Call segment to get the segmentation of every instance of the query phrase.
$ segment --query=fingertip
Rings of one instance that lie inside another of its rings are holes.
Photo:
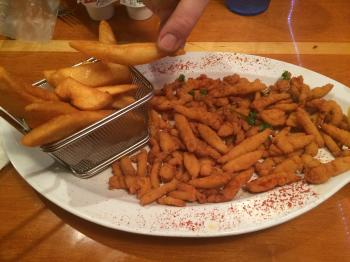
[[[166,33],[165,35],[161,36],[159,40],[158,41],[158,46],[160,50],[167,52],[174,52],[178,50],[182,45],[182,42],[180,38],[175,35],[171,33]]]

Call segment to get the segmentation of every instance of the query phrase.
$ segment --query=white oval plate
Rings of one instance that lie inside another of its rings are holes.
[[[20,175],[39,193],[62,208],[86,220],[111,228],[136,233],[161,236],[188,237],[210,237],[240,234],[259,230],[280,224],[300,215],[315,207],[337,192],[342,187],[350,181],[350,171],[331,179],[325,184],[314,186],[307,185],[301,182],[278,188],[269,192],[255,195],[240,192],[234,201],[225,203],[201,205],[197,204],[189,205],[183,208],[169,207],[153,204],[142,208],[135,198],[120,190],[108,191],[108,179],[111,175],[110,169],[88,180],[82,180],[73,176],[67,171],[61,168],[48,156],[37,149],[25,148],[19,144],[20,134],[1,119],[1,128],[4,146],[10,160]],[[294,75],[303,75],[306,83],[313,87],[331,83],[336,86],[328,96],[335,99],[342,105],[344,111],[346,105],[350,104],[350,90],[343,85],[331,79],[307,69],[283,62],[257,56],[229,53],[198,52],[190,53],[180,57],[167,58],[155,63],[138,67],[141,72],[158,88],[167,82],[172,81],[182,73],[189,77],[204,73],[211,77],[222,77],[233,73],[237,73],[250,79],[259,78],[267,84],[271,84],[276,81],[284,70],[288,70]],[[323,158],[328,156],[323,154]]]

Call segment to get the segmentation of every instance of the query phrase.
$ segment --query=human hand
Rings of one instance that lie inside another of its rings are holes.
[[[196,0],[198,1],[190,0],[143,0],[144,4],[160,17],[161,25],[157,43],[160,49],[167,52],[173,52],[182,47],[204,10],[209,0]]]

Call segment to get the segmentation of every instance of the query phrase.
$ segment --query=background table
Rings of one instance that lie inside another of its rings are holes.
[[[136,235],[109,229],[95,225],[70,214],[41,197],[19,176],[10,164],[0,172],[0,261],[38,261],[42,260],[57,261],[197,261],[296,261],[350,261],[350,185],[346,186],[323,204],[298,218],[281,225],[261,231],[238,236],[208,239],[162,238]],[[256,54],[289,62],[317,71],[350,86],[349,70],[350,66],[350,0],[289,0],[272,0],[268,11],[258,16],[246,17],[236,15],[228,11],[224,5],[224,1],[212,0],[203,16],[189,38],[186,50],[231,51]],[[58,20],[53,41],[45,44],[30,44],[6,39],[0,40],[0,64],[29,83],[42,78],[42,70],[61,67],[73,64],[85,58],[70,48],[67,40],[76,39],[97,39],[98,23],[89,19],[83,7],[79,6],[75,13],[79,23],[70,25]],[[133,21],[128,18],[124,7],[118,6],[114,17],[110,21],[120,42],[154,41],[156,37],[158,21],[155,16],[146,21]],[[67,3],[73,6],[75,1]]]

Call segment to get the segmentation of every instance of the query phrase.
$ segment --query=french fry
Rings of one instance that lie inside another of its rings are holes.
[[[94,41],[72,41],[68,44],[73,48],[87,55],[106,61],[118,64],[127,65],[136,65],[149,63],[164,57],[168,55],[168,54],[160,51],[157,47],[155,43],[138,43],[118,45],[112,44],[107,44],[101,43]]]
[[[51,119],[60,115],[68,114],[80,111],[69,104],[64,102],[54,101],[42,101],[44,102],[30,104],[25,107],[25,111],[27,112],[26,116],[24,118],[27,124],[32,128],[34,128],[50,120]]]
[[[35,86],[25,85],[24,88],[27,93],[44,101],[60,101],[59,97],[53,92],[48,90],[48,89],[37,87]]]
[[[2,107],[15,117],[22,118],[27,116],[27,112],[25,111],[25,107],[29,104],[42,101],[42,100],[30,94],[25,90],[24,86],[15,80],[4,68],[0,67],[0,106]]]
[[[59,85],[61,82],[70,77],[84,85],[92,87],[96,87],[112,85],[131,83],[131,76],[129,68],[127,66],[110,63],[96,62],[94,63],[86,63],[79,66],[63,68],[56,70],[45,70],[44,75],[49,84],[55,87]]]
[[[106,44],[116,44],[117,42],[117,40],[115,36],[111,27],[107,21],[103,20],[99,22],[99,42]]]
[[[72,78],[68,78],[58,85],[55,90],[56,94],[63,100],[70,101],[73,105],[82,110],[98,110],[103,109],[107,107],[112,104],[113,99],[111,95],[107,93],[98,90],[84,85],[80,83]]]
[[[107,86],[99,87],[95,88],[100,91],[105,92],[113,96],[121,94],[132,91],[137,89],[137,85],[133,84],[125,84],[123,85]]]
[[[111,106],[116,109],[121,109],[135,102],[136,101],[134,97],[130,96],[123,95],[121,96],[116,96],[113,101]]]
[[[39,146],[55,142],[62,139],[67,137],[72,134],[88,126],[112,113],[113,112],[106,110],[101,111],[84,111],[67,114],[58,116],[33,129],[28,133],[22,137],[21,141],[23,145],[31,147]]]

